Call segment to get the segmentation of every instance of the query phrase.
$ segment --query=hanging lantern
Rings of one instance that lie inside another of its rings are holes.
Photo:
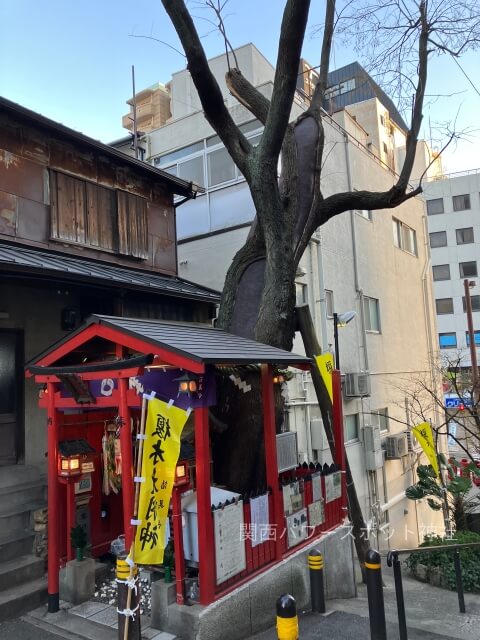
[[[189,476],[188,461],[179,461],[176,467],[175,471],[174,486],[178,487],[179,486],[185,485],[189,483]]]
[[[183,375],[173,380],[178,382],[178,394],[184,394],[191,395],[197,392],[198,386],[198,378],[194,375],[186,371]]]

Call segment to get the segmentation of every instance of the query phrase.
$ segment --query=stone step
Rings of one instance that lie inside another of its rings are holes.
[[[42,577],[10,588],[0,592],[0,621],[17,617],[38,606],[45,602],[47,598],[47,579]]]
[[[40,481],[35,481],[31,482],[20,482],[16,485],[0,486],[0,513],[7,513],[18,508],[20,506],[34,502],[38,502],[46,504],[46,487],[44,483]]]
[[[5,562],[13,558],[20,556],[31,554],[33,550],[34,540],[34,533],[27,529],[23,529],[11,534],[7,535],[0,531],[0,562]]]
[[[33,502],[32,501],[23,504],[19,504],[7,510],[0,511],[0,530],[3,536],[13,536],[18,531],[31,529],[32,523],[32,513],[37,510],[46,507],[45,503],[42,501]]]
[[[34,555],[30,554],[13,558],[13,559],[0,563],[0,592],[32,580],[43,577],[45,573],[45,560]]]

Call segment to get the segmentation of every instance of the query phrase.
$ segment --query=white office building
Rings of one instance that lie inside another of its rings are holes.
[[[379,547],[393,545],[414,546],[434,527],[441,534],[440,518],[424,504],[415,504],[405,499],[405,488],[414,482],[419,450],[406,432],[411,425],[404,388],[418,371],[431,378],[432,385],[437,384],[429,360],[436,347],[436,328],[431,286],[430,257],[423,201],[415,197],[393,211],[349,211],[331,220],[313,235],[297,273],[297,300],[309,303],[322,350],[333,350],[333,312],[356,311],[356,318],[340,331],[341,369],[345,373],[344,394],[345,432],[348,455],[366,519],[375,527]],[[144,137],[145,159],[185,179],[192,180],[205,187],[205,193],[177,208],[179,275],[190,280],[221,290],[230,261],[244,242],[255,213],[248,186],[203,115],[199,99],[187,69],[176,72],[166,86],[171,96],[171,118],[161,127]],[[405,134],[401,120],[381,102],[382,93],[378,88],[359,103],[329,109],[330,115],[325,117],[325,162],[322,181],[323,194],[356,189],[386,190],[393,184],[404,154]],[[288,385],[288,428],[297,432],[299,462],[330,459],[310,376],[301,373]],[[235,51],[242,73],[268,97],[272,95],[274,68],[251,43]],[[261,137],[262,125],[229,94],[223,79],[228,66],[224,54],[209,61],[233,117],[253,143]],[[297,117],[308,105],[306,91],[297,91],[291,118]],[[356,80],[337,73],[335,80],[342,94],[355,90]],[[303,348],[298,340],[293,350]],[[353,73],[360,67],[352,65]]]

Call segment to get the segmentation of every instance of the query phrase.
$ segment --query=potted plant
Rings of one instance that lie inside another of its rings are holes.
[[[84,552],[87,545],[87,536],[85,530],[79,525],[71,528],[70,537],[72,546],[76,549],[76,557],[77,561],[82,561],[84,558]]]
[[[173,543],[170,539],[165,548],[164,553],[163,565],[164,569],[164,579],[166,583],[170,583],[172,580],[172,568],[174,564],[174,552]]]

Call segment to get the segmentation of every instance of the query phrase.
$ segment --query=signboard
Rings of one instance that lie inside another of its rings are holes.
[[[243,528],[244,523],[243,512],[243,501],[239,500],[238,502],[213,511],[215,546],[216,576],[216,584],[218,585],[224,582],[233,576],[245,570],[246,566],[245,545],[239,541],[239,533]]]
[[[300,483],[296,481],[283,486],[283,494],[284,512],[287,517],[303,507],[303,502],[302,495],[300,492]]]
[[[324,512],[324,507],[323,500],[319,500],[319,501],[311,503],[308,507],[308,515],[309,523],[310,527],[316,527],[324,523],[325,519]]]
[[[321,472],[313,473],[311,477],[312,479],[313,503],[322,499]]]
[[[473,405],[472,399],[467,397],[463,398],[457,397],[446,397],[445,400],[445,409],[459,409],[461,406],[472,407]]]
[[[306,539],[308,534],[307,511],[306,509],[302,509],[286,518],[288,541],[288,547],[294,546]]]
[[[336,472],[325,476],[325,502],[330,502],[341,497],[341,472]]]
[[[251,541],[252,547],[258,546],[269,539],[269,512],[268,493],[254,498],[250,498]]]

